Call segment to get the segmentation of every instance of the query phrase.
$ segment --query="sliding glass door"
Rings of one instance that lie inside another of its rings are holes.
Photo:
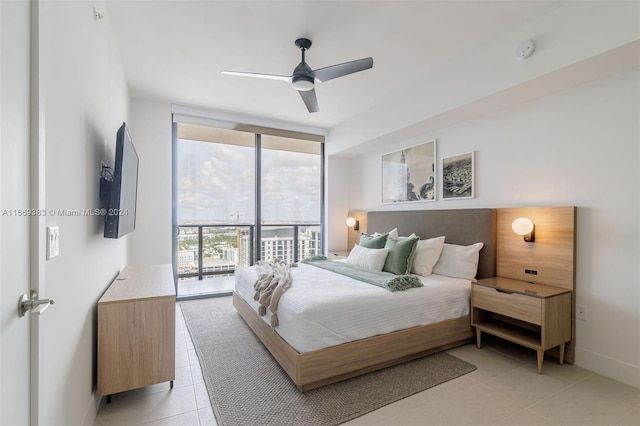
[[[259,257],[265,260],[280,258],[288,262],[295,262],[321,253],[322,193],[322,144],[312,141],[277,136],[261,135],[260,142],[261,153],[260,157],[261,161],[260,174],[261,178],[260,193],[260,250]]]
[[[233,275],[236,268],[253,264],[259,259],[270,260],[281,258],[288,262],[294,262],[322,253],[323,143],[316,140],[307,140],[294,136],[255,131],[248,131],[178,123],[174,154],[176,188],[174,197],[176,222],[178,231],[174,256],[178,278],[178,297],[182,298],[229,292],[233,290]]]
[[[255,224],[255,137],[253,133],[189,125],[178,125],[176,166],[177,188],[176,194],[178,233],[176,252],[176,264],[178,276],[178,296],[182,297],[230,291],[233,285],[233,273],[237,267],[252,264],[252,229]]]

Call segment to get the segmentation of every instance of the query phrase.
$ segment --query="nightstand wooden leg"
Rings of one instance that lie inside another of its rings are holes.
[[[477,344],[477,348],[481,348],[481,330],[478,328],[476,328],[476,334]]]
[[[542,350],[537,350],[537,373],[540,374],[542,373],[542,368],[544,357],[544,351]]]
[[[562,343],[559,348],[559,364],[563,365],[564,360],[565,348],[565,344],[567,343]]]

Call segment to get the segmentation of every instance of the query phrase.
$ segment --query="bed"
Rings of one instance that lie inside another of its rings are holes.
[[[253,270],[238,271],[236,289],[232,300],[238,312],[300,390],[305,391],[466,343],[473,339],[469,313],[469,293],[470,281],[435,274],[428,277],[421,277],[424,287],[392,293],[380,288],[356,281],[349,284],[349,293],[342,293],[333,272],[320,270],[311,264],[292,269],[294,285],[284,294],[278,307],[279,327],[272,328],[265,317],[257,316],[257,304],[253,301],[252,284],[256,276]],[[367,232],[386,232],[396,227],[400,235],[417,234],[424,239],[445,236],[448,244],[466,245],[481,242],[485,245],[480,252],[477,278],[495,276],[496,211],[491,209],[367,212]],[[414,300],[441,298],[448,309],[436,309],[427,313]],[[327,286],[328,291],[322,290],[306,278],[310,275]],[[297,293],[310,295],[305,301],[295,302]],[[310,306],[308,300],[313,300],[315,304]],[[342,276],[341,280],[353,280]]]

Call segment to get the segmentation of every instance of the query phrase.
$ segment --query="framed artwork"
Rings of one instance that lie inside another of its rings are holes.
[[[442,199],[446,200],[474,198],[475,194],[474,183],[474,151],[448,157],[442,159]]]
[[[436,169],[435,165],[436,153],[436,140],[428,142],[383,155],[382,160],[382,203],[397,203],[423,201],[434,201],[436,197]]]

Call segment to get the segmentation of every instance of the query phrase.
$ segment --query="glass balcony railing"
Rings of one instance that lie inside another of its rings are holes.
[[[256,226],[248,224],[227,225],[207,224],[184,224],[179,226],[178,243],[176,258],[178,277],[178,297],[184,297],[207,294],[232,292],[234,283],[233,274],[237,268],[254,264],[257,259],[270,260],[280,258],[288,262],[295,262],[322,253],[322,243],[321,228],[319,224],[292,224],[262,225],[259,238],[256,234]],[[255,250],[259,243],[259,251]]]

